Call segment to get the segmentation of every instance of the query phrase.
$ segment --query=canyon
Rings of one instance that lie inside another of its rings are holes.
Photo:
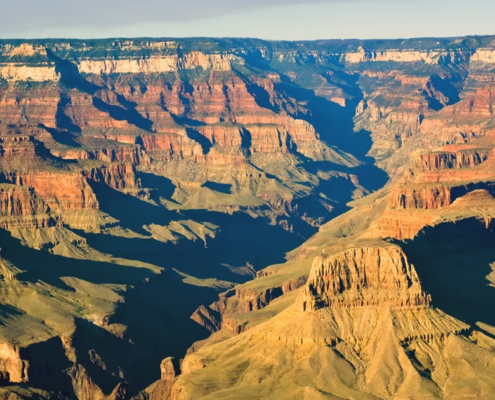
[[[0,399],[162,400],[211,399],[485,399],[495,392],[494,248],[495,192],[495,37],[476,37],[394,40],[325,40],[306,42],[195,38],[174,39],[0,40]]]

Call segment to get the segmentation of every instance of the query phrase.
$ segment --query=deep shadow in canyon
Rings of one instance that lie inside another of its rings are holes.
[[[249,263],[257,270],[284,261],[286,253],[301,244],[304,240],[300,235],[286,231],[282,227],[269,225],[265,218],[255,218],[243,213],[230,214],[203,210],[184,211],[180,213],[142,201],[109,188],[104,184],[91,183],[100,203],[101,209],[121,221],[121,226],[143,234],[147,238],[132,238],[75,231],[84,237],[92,248],[114,256],[150,263],[167,269],[161,274],[152,276],[148,279],[149,271],[136,268],[131,279],[121,279],[134,286],[125,293],[125,303],[121,305],[108,323],[128,326],[125,337],[132,340],[132,346],[89,324],[84,325],[85,335],[80,336],[83,348],[100,346],[102,350],[94,349],[103,358],[120,365],[130,386],[129,391],[135,394],[159,378],[159,365],[162,359],[169,356],[182,358],[191,344],[208,336],[208,331],[189,318],[199,305],[209,305],[218,298],[218,293],[226,289],[211,287],[200,287],[187,284],[173,269],[203,279],[210,278],[242,283],[251,277],[235,273],[235,267],[244,267]],[[167,224],[174,220],[192,220],[198,222],[208,222],[220,227],[214,238],[206,238],[206,244],[200,239],[193,241],[181,236],[177,242],[164,243],[154,239],[142,228],[143,224]],[[104,373],[84,355],[81,360],[101,387],[110,390],[119,381],[112,374]],[[160,183],[158,193],[168,197],[171,192],[170,182],[146,176],[146,183]],[[58,268],[51,282],[61,273]],[[77,260],[74,266],[78,269],[87,267],[78,265]],[[87,274],[80,278],[91,280]],[[89,354],[90,349],[80,354]],[[120,274],[112,270],[112,274]]]
[[[362,160],[365,158],[371,147],[372,141],[369,132],[355,132],[353,118],[355,114],[356,107],[363,95],[355,83],[352,83],[347,90],[352,92],[355,97],[346,100],[345,106],[342,106],[323,97],[315,94],[314,90],[303,88],[295,84],[288,77],[281,75],[282,81],[274,86],[277,91],[297,100],[299,103],[304,104],[309,113],[297,113],[294,117],[301,118],[312,124],[322,140],[326,142],[328,145],[337,147],[343,151],[349,153]]]
[[[160,203],[160,197],[172,202],[176,202],[172,198],[176,189],[176,187],[169,178],[149,173],[137,171],[136,175],[141,181],[143,187],[148,188],[153,188],[150,192],[150,198],[157,203]]]
[[[90,246],[104,253],[119,257],[146,262],[165,268],[173,268],[199,278],[214,278],[241,283],[245,278],[232,273],[230,269],[221,265],[225,264],[236,267],[244,266],[248,262],[258,270],[284,261],[286,253],[301,244],[304,239],[296,233],[291,233],[276,225],[269,225],[265,218],[254,218],[244,213],[227,213],[203,210],[186,210],[179,212],[169,210],[121,193],[102,184],[92,182],[91,186],[100,200],[100,209],[119,220],[121,226],[141,234],[147,238],[133,238],[103,234],[96,234],[79,231],[77,233],[85,238]],[[181,236],[177,243],[171,242],[164,243],[154,239],[141,227],[148,224],[167,225],[172,221],[182,221],[191,220],[200,223],[207,222],[219,227],[215,238],[207,238],[205,243],[199,239],[193,241]]]
[[[352,168],[324,161],[312,161],[302,157],[304,168],[311,173],[315,173],[319,170],[343,172],[356,175],[359,179],[360,184],[368,190],[373,191],[381,188],[388,182],[388,176],[386,172],[374,165],[375,160],[367,155],[372,145],[371,132],[365,131],[354,131],[354,118],[357,106],[363,95],[356,82],[357,77],[350,77],[346,90],[355,97],[345,100],[345,107],[316,94],[313,90],[303,88],[295,84],[287,77],[282,75],[282,81],[275,86],[278,91],[297,100],[307,108],[308,113],[297,113],[294,117],[303,119],[312,124],[322,140],[332,147],[337,148],[355,157],[364,164]]]
[[[35,283],[42,281],[59,288],[72,291],[60,278],[65,277],[73,277],[97,284],[130,284],[140,282],[150,276],[150,271],[144,268],[139,268],[117,264],[109,262],[69,258],[53,254],[46,250],[37,250],[22,245],[19,239],[13,237],[7,230],[0,229],[0,242],[2,246],[2,257],[10,261],[23,272],[16,277],[27,282]]]
[[[203,304],[209,304],[217,299],[220,288],[195,286],[183,282],[184,278],[170,268],[157,274],[146,268],[129,267],[107,262],[73,259],[52,254],[46,250],[35,250],[24,246],[6,230],[0,230],[0,241],[2,245],[2,256],[24,272],[16,276],[18,280],[36,285],[45,282],[68,292],[74,292],[60,278],[73,277],[97,284],[117,284],[129,286],[124,295],[126,301],[118,307],[108,324],[121,324],[128,327],[121,338],[90,322],[76,318],[76,330],[71,343],[77,350],[77,362],[85,368],[95,382],[108,395],[120,381],[129,383],[129,391],[135,394],[160,378],[159,366],[162,359],[169,356],[182,358],[192,343],[205,338],[211,333],[190,319],[195,309]],[[33,368],[32,384],[45,390],[60,391],[70,398],[74,398],[71,386],[60,371],[67,369],[72,365],[65,356],[63,348],[55,344],[55,339],[26,348],[25,354]],[[195,242],[183,252],[192,251],[202,244]],[[134,253],[146,252],[147,248],[134,247]],[[167,252],[165,247],[161,264],[166,265]],[[140,246],[135,242],[130,242],[129,246]],[[123,375],[119,376],[119,371],[124,371]],[[195,263],[201,263],[199,257]],[[7,310],[10,314],[16,310]]]
[[[495,235],[493,222],[487,227],[483,221],[472,218],[453,223],[443,223],[433,227],[429,227],[420,232],[416,237],[405,244],[404,249],[410,261],[416,268],[424,290],[432,295],[432,304],[448,314],[471,325],[482,322],[495,326],[495,289],[487,278],[493,271],[492,265],[495,261]]]
[[[128,367],[132,376],[131,391],[141,390],[158,378],[158,367],[154,371],[150,366],[158,365],[162,359],[168,356],[183,357],[187,348],[194,342],[208,336],[208,332],[191,320],[190,316],[199,305],[207,305],[216,300],[220,289],[193,286],[183,283],[181,277],[173,272],[172,268],[192,276],[204,279],[211,278],[239,283],[248,280],[248,276],[236,274],[231,267],[245,267],[248,263],[258,270],[284,261],[284,254],[304,242],[304,238],[295,232],[288,232],[279,226],[269,225],[265,218],[254,218],[244,213],[231,214],[204,210],[184,210],[179,213],[138,199],[114,190],[105,185],[92,182],[91,186],[100,200],[101,210],[120,220],[121,226],[142,234],[145,238],[132,238],[99,233],[76,232],[85,238],[90,246],[102,252],[118,257],[145,262],[166,268],[165,273],[154,277],[148,282],[141,282],[126,294],[126,300],[109,322],[128,326],[126,334],[134,343],[135,354],[131,351],[133,362]],[[177,243],[154,240],[142,226],[151,223],[163,225],[179,220],[192,220],[198,222],[208,222],[219,227],[215,238],[206,238],[206,243],[198,239],[194,241],[181,237]],[[321,183],[316,196],[307,197],[308,204],[299,206],[307,209],[317,207],[312,201],[320,195],[333,195],[335,208],[332,217],[346,211],[354,186],[350,180],[343,178],[336,178]],[[169,179],[143,174],[143,184],[156,187],[155,196],[171,199],[174,187]]]
[[[160,378],[160,363],[166,357],[183,358],[190,345],[209,336],[210,332],[192,320],[190,316],[199,305],[215,301],[218,296],[218,290],[206,287],[198,287],[183,283],[181,277],[173,271],[167,271],[135,286],[126,293],[126,300],[109,320],[108,324],[122,324],[128,327],[121,340],[105,330],[84,320],[79,320],[74,338],[74,345],[80,354],[79,362],[85,367],[98,385],[99,385],[108,395],[119,382],[124,381],[129,385],[129,394],[134,395]],[[94,358],[104,360],[107,371],[102,370],[98,364],[94,362]],[[124,371],[123,376],[119,376],[119,371]]]

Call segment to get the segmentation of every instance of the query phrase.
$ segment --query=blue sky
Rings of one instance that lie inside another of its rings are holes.
[[[82,38],[115,37],[174,37],[197,36],[232,37],[256,37],[266,39],[306,40],[332,38],[399,38],[433,36],[451,36],[495,34],[495,0],[267,0],[68,0],[3,0],[0,22],[0,38],[40,38],[49,37]]]

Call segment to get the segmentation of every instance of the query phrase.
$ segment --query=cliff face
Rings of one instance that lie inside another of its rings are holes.
[[[71,209],[90,209],[97,208],[97,201],[95,196],[87,182],[82,176],[75,174],[62,174],[55,172],[46,172],[44,173],[36,173],[22,174],[12,173],[6,174],[4,179],[17,185],[32,187],[50,206]]]
[[[319,257],[315,259],[302,302],[303,311],[314,311],[326,307],[344,307],[348,308],[389,304],[397,308],[413,306],[427,306],[429,302],[428,296],[422,292],[416,271],[409,264],[405,255],[400,248],[377,248],[372,247],[350,249],[329,258]]]
[[[353,52],[348,52],[343,55],[343,60],[348,63],[381,62],[391,62],[406,63],[419,62],[427,64],[438,64],[444,62],[459,62],[469,60],[472,55],[477,60],[486,60],[491,58],[482,50],[473,55],[473,51],[462,49],[450,51],[440,49],[436,50],[420,51],[413,49],[390,49],[378,51],[367,50],[363,47],[359,47],[357,51]]]
[[[16,227],[29,228],[44,228],[54,225],[54,220],[49,215],[49,208],[35,193],[33,189],[25,187],[20,187],[15,185],[3,184],[0,187],[0,215],[2,228],[7,229]]]
[[[105,165],[100,167],[95,167],[83,171],[83,174],[86,178],[96,182],[101,182],[114,189],[136,189],[141,186],[140,181],[136,178],[135,169],[132,164],[113,164],[109,165]]]
[[[485,137],[482,141],[473,140],[471,145],[451,145],[445,146],[445,151],[438,151],[419,155],[411,168],[395,185],[391,192],[388,207],[386,211],[376,225],[383,236],[393,237],[401,239],[412,238],[425,226],[430,225],[434,220],[441,219],[443,214],[449,212],[453,207],[458,209],[461,203],[454,207],[455,202],[476,190],[483,190],[493,194],[493,159],[491,139]]]

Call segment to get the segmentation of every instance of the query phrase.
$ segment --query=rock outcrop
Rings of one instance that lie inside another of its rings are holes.
[[[20,187],[15,185],[5,184],[0,184],[0,224],[3,229],[20,228],[46,228],[54,225],[54,221],[49,215],[49,208],[36,194],[33,188],[25,187]]]
[[[302,310],[310,312],[327,307],[336,308],[340,307],[347,308],[370,306],[381,306],[385,305],[399,309],[405,307],[428,306],[430,301],[428,296],[421,289],[419,279],[415,270],[408,262],[404,253],[399,247],[389,246],[383,247],[372,246],[366,247],[351,248],[330,257],[320,256],[315,259],[302,301]]]

